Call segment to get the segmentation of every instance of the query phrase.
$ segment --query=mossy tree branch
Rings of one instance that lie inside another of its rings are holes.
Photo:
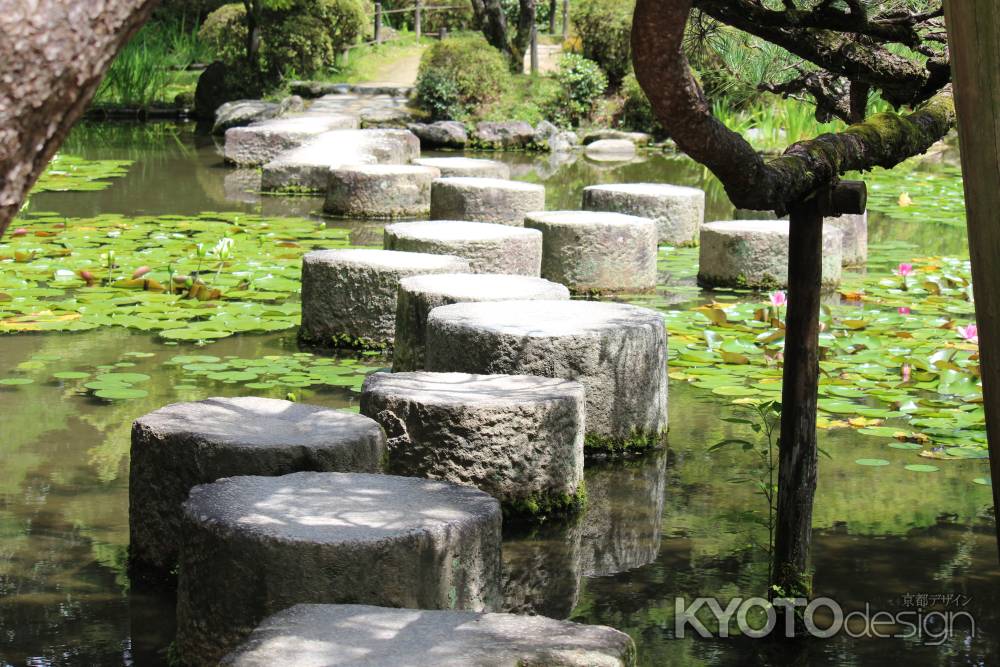
[[[637,79],[646,93],[657,117],[681,150],[710,169],[722,182],[732,202],[739,208],[784,211],[793,203],[802,200],[825,185],[834,184],[843,172],[870,169],[876,166],[889,168],[912,156],[923,153],[955,125],[955,112],[950,87],[945,87],[910,115],[884,113],[875,115],[839,133],[826,134],[788,147],[782,156],[765,161],[741,135],[730,130],[713,116],[705,96],[692,75],[682,48],[684,31],[693,0],[638,0],[634,16],[632,38],[633,58]]]

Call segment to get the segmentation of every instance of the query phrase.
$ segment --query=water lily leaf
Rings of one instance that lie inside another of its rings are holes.
[[[76,371],[62,371],[51,374],[53,378],[64,380],[70,380],[85,379],[90,377],[90,374],[86,372]]]
[[[0,386],[16,386],[32,384],[33,380],[29,378],[13,377],[6,378],[0,378]]]
[[[889,461],[883,459],[871,458],[862,458],[855,460],[855,463],[864,466],[879,467],[891,465]]]
[[[115,388],[108,388],[95,391],[94,395],[100,398],[111,400],[125,400],[143,398],[147,396],[148,392],[144,390],[127,387],[119,387]]]
[[[904,466],[906,470],[914,472],[936,472],[940,469],[936,466],[923,464],[909,464]]]

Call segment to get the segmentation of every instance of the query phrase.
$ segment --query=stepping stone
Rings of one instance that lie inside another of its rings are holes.
[[[824,227],[834,227],[840,230],[843,236],[842,267],[858,267],[866,265],[868,254],[868,218],[866,210],[863,214],[846,214],[834,217],[824,217]],[[762,211],[736,208],[735,217],[742,219],[764,219],[773,220],[778,219],[773,211]],[[788,220],[786,215],[782,220]]]
[[[627,140],[637,146],[643,146],[647,145],[651,142],[652,138],[649,134],[641,132],[630,132],[604,128],[606,129],[597,129],[587,132],[582,139],[583,145],[588,145],[600,140]]]
[[[226,160],[241,166],[259,166],[274,160],[279,154],[300,146],[326,132],[338,129],[358,129],[358,120],[355,116],[339,114],[303,114],[294,116],[263,121],[242,127],[234,127],[225,131],[224,155]]]
[[[629,636],[610,627],[559,621],[541,616],[523,616],[511,614],[385,608],[356,605],[298,605],[272,616],[256,629],[245,644],[225,658],[221,664],[230,667],[335,667],[341,665],[365,665],[374,667],[516,667],[531,665],[553,667],[630,667],[635,665],[635,645]]]
[[[428,314],[435,307],[463,302],[478,302],[516,300],[564,300],[569,298],[569,291],[565,286],[537,277],[496,274],[439,274],[409,277],[401,280],[397,301],[395,338],[393,354],[393,370],[398,372],[424,369],[426,328]]]
[[[503,179],[510,179],[510,168],[502,162],[484,159],[475,159],[460,157],[449,157],[447,158],[423,158],[413,160],[413,164],[437,168],[441,173],[442,177],[477,177]]]
[[[219,398],[169,405],[137,419],[132,428],[129,498],[130,565],[154,575],[166,575],[176,566],[181,522],[181,506],[194,486],[234,475],[277,476],[304,470],[355,472],[379,472],[385,450],[385,438],[377,423],[365,417],[327,408],[266,398]]]
[[[733,287],[759,289],[787,288],[787,276],[789,237],[789,222],[785,220],[737,220],[706,223],[701,229],[698,282],[705,287]],[[832,226],[825,226],[823,233],[822,284],[826,287],[834,287],[840,283],[843,244],[841,231]]]
[[[506,301],[481,303],[461,303],[435,308],[428,317],[425,369],[432,371],[492,374],[528,374],[579,380],[586,388],[586,445],[592,454],[655,447],[667,429],[667,337],[662,314],[649,309],[619,303],[586,301]]]
[[[182,664],[216,664],[268,616],[299,603],[360,603],[392,607],[489,611],[499,602],[501,511],[496,499],[473,488],[432,480],[371,474],[303,472],[277,477],[233,477],[195,487],[184,507],[177,599],[177,652]]]
[[[659,555],[666,483],[666,464],[667,454],[664,449],[627,466],[604,464],[590,467],[587,471],[586,480],[588,504],[586,512],[579,524],[582,535],[581,544],[581,569],[584,576],[591,577],[608,576],[647,565],[655,561]]]
[[[416,275],[440,273],[468,273],[469,261],[455,256],[370,249],[315,250],[304,255],[302,269],[302,317],[299,338],[304,342],[322,347],[345,347],[383,349],[392,345],[395,324],[399,283],[403,278]]]
[[[538,276],[541,270],[543,237],[541,232],[507,225],[462,221],[422,221],[391,224],[385,227],[383,244],[386,249],[427,253],[456,255],[468,259],[472,271],[476,273],[496,273]]]
[[[592,293],[649,291],[656,286],[657,234],[655,223],[650,219],[616,213],[585,211],[542,211],[526,214],[524,227],[540,230],[543,234],[542,277],[567,285],[573,292]]]
[[[867,211],[861,214],[847,214],[835,217],[824,217],[824,227],[834,227],[840,230],[842,234],[842,264],[846,267],[856,267],[863,266],[867,263],[868,253],[868,222]]]
[[[426,215],[430,211],[431,183],[441,174],[437,169],[415,165],[400,165],[375,164],[346,166],[331,170],[324,207],[324,211],[330,214],[347,217],[388,219]]]
[[[394,129],[366,129],[362,130],[339,130],[325,133],[304,145],[281,154],[263,166],[261,181],[261,190],[268,191],[291,189],[313,191],[325,191],[329,184],[331,169],[349,165],[372,164],[404,164],[419,155],[419,140],[410,131]]]
[[[525,214],[530,211],[543,210],[545,205],[545,188],[540,185],[494,178],[451,177],[435,180],[432,187],[431,202],[431,218],[439,220],[466,220],[522,226]]]
[[[625,139],[601,139],[586,145],[584,151],[587,158],[597,161],[629,161],[636,157],[636,146],[632,141]]]
[[[702,189],[658,183],[629,183],[621,184],[597,185],[586,187],[583,194],[583,209],[595,211],[610,211],[653,219],[657,227],[659,243],[680,246],[697,245],[700,228],[704,220],[705,194]]]
[[[388,435],[389,473],[443,480],[477,488],[497,498],[509,513],[532,518],[573,511],[582,505],[585,388],[579,382],[527,375],[473,375],[462,373],[372,373],[363,383],[360,412],[379,422]]]

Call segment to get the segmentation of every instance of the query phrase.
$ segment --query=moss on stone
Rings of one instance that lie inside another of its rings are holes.
[[[305,335],[300,327],[298,337],[300,345],[311,348],[323,350],[348,350],[358,352],[373,352],[381,354],[389,354],[392,350],[391,342],[377,341],[363,337],[353,337],[346,334],[338,334],[328,337],[317,339]]]
[[[560,516],[578,513],[586,506],[587,496],[585,483],[581,482],[576,492],[572,494],[565,493],[559,494],[541,494],[511,502],[502,503],[503,516],[505,520],[520,521],[538,521],[555,516]]]
[[[651,450],[659,448],[665,444],[666,432],[658,433],[646,433],[635,431],[625,438],[617,438],[589,433],[585,434],[585,453],[587,457],[605,457],[610,458],[642,454]]]

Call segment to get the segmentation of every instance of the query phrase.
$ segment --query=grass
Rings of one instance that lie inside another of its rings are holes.
[[[549,117],[545,110],[545,103],[554,97],[559,88],[558,82],[552,77],[537,75],[522,74],[513,76],[511,86],[505,95],[482,114],[477,116],[476,120],[502,121],[509,120],[525,121],[533,125]]]
[[[199,73],[185,69],[193,63],[211,60],[211,53],[197,39],[197,26],[178,21],[166,23],[151,23],[141,29],[124,47],[112,63],[95,96],[95,105],[145,108],[155,105],[172,103],[178,94],[193,93]]]

